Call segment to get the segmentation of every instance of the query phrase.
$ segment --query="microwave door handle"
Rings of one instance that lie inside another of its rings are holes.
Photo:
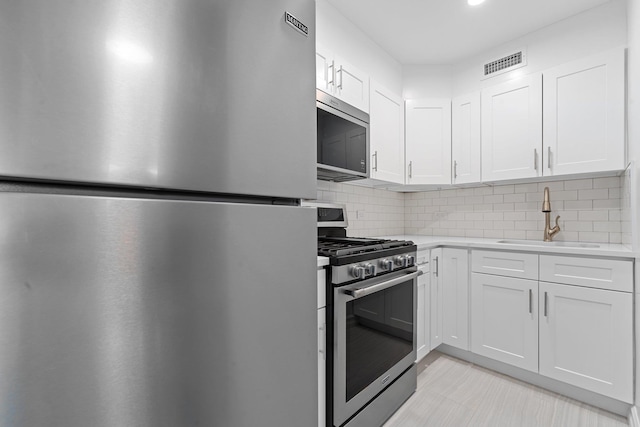
[[[371,285],[361,288],[350,290],[345,290],[344,292],[349,295],[356,299],[366,296],[397,285],[405,282],[408,280],[412,280],[423,274],[422,271],[418,270],[408,274],[383,282]]]

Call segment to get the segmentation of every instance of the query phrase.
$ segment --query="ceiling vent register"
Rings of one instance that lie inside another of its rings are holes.
[[[483,69],[483,78],[487,78],[519,68],[526,65],[526,53],[523,49],[516,52],[484,64]]]

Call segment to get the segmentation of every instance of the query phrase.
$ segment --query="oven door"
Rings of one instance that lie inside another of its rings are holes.
[[[414,268],[334,289],[334,384],[333,391],[334,425],[339,426],[355,414],[413,364],[416,358],[416,301],[417,277],[422,273]]]

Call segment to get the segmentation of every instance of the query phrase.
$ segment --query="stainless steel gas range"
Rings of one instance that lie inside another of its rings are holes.
[[[318,215],[318,255],[329,257],[330,263],[327,269],[327,325],[332,325],[327,331],[327,426],[373,427],[382,425],[416,389],[416,292],[417,278],[420,273],[415,264],[416,246],[410,241],[346,237],[346,209],[340,205],[317,203]]]

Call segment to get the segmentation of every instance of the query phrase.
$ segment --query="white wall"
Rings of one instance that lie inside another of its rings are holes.
[[[640,211],[638,191],[640,187],[640,68],[640,0],[627,0],[628,9],[627,13],[628,21],[628,105],[628,138],[629,156],[634,162],[632,173],[632,197],[635,196],[635,200],[631,200],[634,210],[632,214],[634,229],[634,247],[637,252],[640,248]],[[636,282],[635,286],[636,294],[636,376],[636,406],[640,406],[640,382],[638,378],[640,371],[640,285],[637,280],[640,276],[640,259],[636,259]]]
[[[452,67],[449,65],[411,65],[403,67],[403,99],[434,98],[452,98]]]
[[[357,27],[340,13],[330,4],[325,0],[316,0],[316,43],[328,49],[336,55],[344,58],[351,64],[366,73],[377,82],[398,95],[402,94],[402,68],[400,64],[378,45],[374,42]]]
[[[457,96],[513,78],[516,73],[528,74],[541,71],[556,65],[626,44],[627,36],[626,0],[613,0],[608,3],[548,26],[505,44],[477,55],[453,66],[452,94]],[[527,65],[511,73],[503,74],[481,81],[483,64],[511,53],[520,48],[526,48],[527,56]]]

